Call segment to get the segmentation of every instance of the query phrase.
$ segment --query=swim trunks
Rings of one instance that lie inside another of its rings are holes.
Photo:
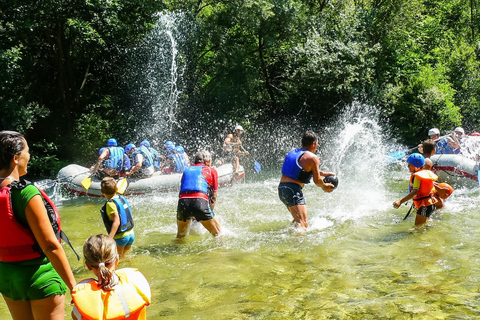
[[[213,219],[215,215],[214,214],[209,204],[208,200],[196,198],[187,198],[183,199],[179,199],[178,203],[177,212],[177,220],[185,222],[193,216],[197,221],[204,221]]]
[[[427,218],[429,218],[431,215],[435,210],[435,204],[431,204],[433,205],[423,206],[417,209],[417,214],[423,216]]]
[[[50,262],[47,258],[40,258],[23,262],[10,263],[0,262],[0,275],[2,275],[2,279],[0,282],[0,292],[5,296],[13,300],[22,300],[24,301],[44,299],[56,295],[62,295],[66,293],[67,287]]]
[[[278,192],[280,200],[287,206],[287,208],[292,206],[299,205],[306,205],[306,202],[303,196],[302,188],[299,184],[291,182],[281,182],[278,187]]]
[[[122,238],[116,239],[114,239],[117,245],[123,247],[128,246],[126,245],[131,245],[133,244],[135,239],[135,235],[132,233]]]

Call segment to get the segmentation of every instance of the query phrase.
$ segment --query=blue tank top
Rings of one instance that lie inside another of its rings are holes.
[[[285,158],[282,168],[282,174],[288,177],[299,181],[308,184],[313,176],[313,172],[307,172],[299,165],[298,161],[303,154],[308,151],[302,149],[295,149],[290,151]]]
[[[149,167],[153,165],[153,159],[152,155],[145,146],[140,146],[138,150],[134,151],[132,155],[133,157],[133,161],[135,166],[137,162],[136,155],[138,154],[142,154],[144,158],[144,163],[143,161],[142,166]]]
[[[124,161],[124,153],[123,148],[119,147],[110,147],[108,148],[109,152],[109,158],[105,160],[103,165],[104,167],[105,168],[118,170],[119,171],[123,169]]]
[[[129,204],[124,197],[120,195],[118,198],[113,198],[107,201],[103,207],[102,206],[101,212],[102,218],[107,231],[109,233],[113,225],[113,221],[109,219],[108,215],[106,211],[106,207],[107,203],[113,201],[116,205],[120,220],[120,224],[117,230],[116,234],[117,234],[133,229],[134,225],[132,214]]]
[[[201,192],[209,196],[209,186],[202,172],[203,166],[192,166],[186,168],[183,174],[181,182],[181,187],[180,194],[187,192]]]

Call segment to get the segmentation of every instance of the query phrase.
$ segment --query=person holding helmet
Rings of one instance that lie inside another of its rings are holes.
[[[301,148],[291,150],[285,158],[282,168],[282,174],[278,189],[278,194],[280,199],[285,205],[293,218],[293,222],[300,232],[304,233],[308,226],[308,220],[306,203],[302,191],[304,185],[310,182],[312,178],[316,186],[320,187],[326,192],[330,192],[334,190],[334,185],[330,183],[325,183],[322,177],[330,176],[334,173],[320,171],[319,166],[320,164],[317,155],[314,153],[318,146],[318,136],[312,131],[308,131],[303,134]]]
[[[404,203],[413,198],[413,204],[417,211],[415,222],[416,226],[424,224],[436,209],[436,204],[438,200],[434,196],[436,191],[435,189],[434,182],[438,180],[438,176],[429,170],[424,170],[423,168],[425,164],[425,158],[419,153],[412,153],[407,160],[407,165],[411,174],[409,190],[409,194],[403,198],[393,203],[393,207],[397,209]]]
[[[237,175],[240,167],[239,160],[239,156],[248,156],[249,152],[244,149],[241,142],[240,138],[244,131],[243,127],[240,125],[236,125],[234,129],[234,134],[228,134],[224,141],[223,148],[223,152],[225,161],[233,164],[234,170],[234,174]]]
[[[140,146],[142,146],[146,147],[151,154],[153,158],[153,164],[155,171],[159,171],[160,169],[160,165],[161,159],[159,154],[157,150],[150,146],[150,144],[148,140],[143,140],[140,144]]]
[[[91,170],[92,174],[96,175],[100,178],[107,176],[115,177],[118,178],[125,170],[129,165],[129,161],[128,157],[124,153],[124,148],[117,146],[117,140],[113,138],[109,138],[107,142],[107,146],[101,152],[95,165]],[[99,171],[100,167],[103,169]]]

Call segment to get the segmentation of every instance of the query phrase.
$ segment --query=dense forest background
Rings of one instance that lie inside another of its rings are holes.
[[[419,143],[430,127],[438,127],[444,132],[462,124],[467,132],[480,129],[480,25],[479,0],[69,0],[46,0],[40,1],[2,0],[0,7],[0,129],[16,130],[25,134],[32,148],[32,171],[39,175],[54,175],[65,162],[90,162],[109,137],[117,137],[121,144],[148,138],[158,145],[171,138],[190,148],[220,141],[225,133],[238,123],[244,126],[252,145],[261,146],[261,141],[275,141],[281,133],[279,127],[285,126],[294,131],[308,127],[319,128],[356,101],[376,107],[391,136],[407,144]],[[155,54],[163,52],[155,33],[175,32],[175,63],[156,65],[151,61],[166,59]],[[257,157],[266,149],[258,147]],[[169,30],[164,21],[173,25]]]

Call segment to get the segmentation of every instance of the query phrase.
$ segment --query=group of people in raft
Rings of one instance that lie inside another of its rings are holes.
[[[14,319],[64,319],[65,294],[68,289],[73,297],[74,308],[72,314],[73,319],[146,319],[145,307],[150,304],[151,294],[147,280],[137,269],[127,268],[116,270],[120,258],[133,244],[134,239],[132,211],[126,198],[117,194],[116,179],[106,176],[101,183],[101,189],[108,202],[100,210],[108,235],[91,235],[82,246],[86,267],[92,271],[96,278],[76,282],[59,238],[67,239],[61,228],[59,216],[54,204],[46,194],[22,178],[27,172],[27,167],[30,157],[28,143],[20,133],[9,131],[0,131],[0,277],[0,290]],[[300,232],[305,232],[308,225],[307,207],[302,191],[305,184],[311,181],[326,192],[332,192],[338,183],[333,173],[320,171],[319,159],[315,153],[320,140],[312,130],[303,134],[301,148],[291,150],[285,158],[278,190],[279,197],[293,217],[293,223]],[[199,221],[214,237],[221,233],[221,228],[213,212],[217,197],[218,177],[209,152],[202,150],[195,154],[193,166],[185,168],[182,177],[177,212],[177,239],[185,237],[193,220]],[[434,184],[438,177],[429,170],[427,158],[435,152],[435,142],[428,140],[422,144],[424,154],[411,154],[407,161],[411,174],[411,193],[393,204],[396,208],[413,197],[417,210],[416,224],[424,223],[442,200],[452,191],[451,187]],[[238,133],[235,137],[227,137],[225,143],[231,142],[232,151],[242,149]]]
[[[161,172],[162,174],[183,173],[186,168],[190,166],[190,160],[183,146],[177,145],[171,141],[165,141],[165,154],[161,154],[154,148],[150,144],[148,140],[141,141],[138,147],[132,143],[128,143],[124,148],[119,146],[115,138],[110,138],[107,142],[107,146],[99,149],[99,156],[95,164],[90,169],[92,174],[100,178],[108,176],[116,178],[125,176],[137,178],[149,178],[156,172]],[[228,134],[223,143],[223,157],[217,161],[216,165],[220,165],[226,162],[233,164],[235,174],[237,175],[240,167],[239,160],[239,156],[245,156],[250,155],[248,151],[244,150],[240,137],[244,131],[242,126],[237,125],[234,130],[233,134]]]

